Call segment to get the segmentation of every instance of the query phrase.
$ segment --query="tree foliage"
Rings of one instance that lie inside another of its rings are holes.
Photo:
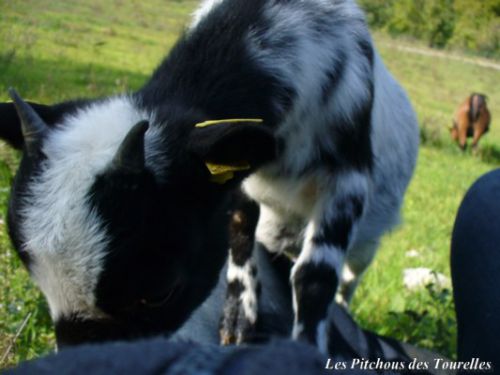
[[[388,31],[392,35],[407,35],[427,42],[430,46],[442,48],[447,47],[456,47],[494,57],[500,57],[500,0],[364,0],[359,0],[360,5],[364,8],[367,14],[367,19],[371,27]]]

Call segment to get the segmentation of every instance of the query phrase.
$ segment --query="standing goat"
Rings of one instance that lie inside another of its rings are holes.
[[[243,191],[261,206],[257,224],[256,210],[246,201],[233,217],[231,228],[232,233],[228,274],[228,294],[221,329],[222,343],[243,342],[250,336],[257,317],[258,275],[252,259],[253,233],[256,226],[255,239],[272,252],[286,252],[297,258],[291,273],[295,318],[292,336],[315,343],[325,352],[327,345],[323,322],[336,293],[339,301],[347,306],[362,273],[372,260],[382,234],[397,221],[401,202],[415,165],[418,142],[417,125],[413,111],[404,92],[388,73],[373,46],[362,13],[353,1],[314,0],[304,1],[260,1],[245,12],[235,6],[236,1],[207,1],[197,16],[193,32],[221,23],[230,28],[224,19],[239,20],[249,61],[274,80],[281,91],[270,98],[278,121],[272,121],[260,114],[278,139],[279,152],[275,161],[256,172],[244,182]]]
[[[293,337],[305,339],[327,350],[325,318],[340,283],[340,298],[347,303],[362,272],[371,261],[381,235],[396,222],[404,192],[411,177],[417,156],[418,132],[415,117],[405,93],[387,71],[373,47],[361,10],[350,0],[208,0],[196,14],[195,21],[143,88],[132,94],[105,99],[64,103],[50,107],[37,105],[32,108],[12,93],[22,125],[22,135],[12,104],[2,105],[2,136],[14,145],[24,144],[24,155],[13,189],[9,211],[9,224],[12,241],[49,302],[58,337],[71,341],[131,337],[172,329],[208,294],[224,256],[224,200],[245,176],[255,171],[243,184],[247,197],[232,215],[227,297],[221,331],[224,343],[245,341],[256,323],[258,280],[253,254],[254,235],[270,252],[289,252],[298,256],[291,274],[295,318]]]
[[[467,144],[467,138],[473,137],[472,146],[473,150],[477,149],[478,140],[487,132],[488,132],[491,119],[490,113],[487,107],[487,97],[482,94],[473,93],[458,107],[455,113],[451,130],[451,136],[453,140],[457,142],[461,149],[465,151]]]

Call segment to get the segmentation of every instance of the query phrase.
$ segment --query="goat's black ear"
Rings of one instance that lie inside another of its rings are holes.
[[[38,114],[30,105],[23,101],[16,91],[13,88],[9,89],[9,94],[12,99],[21,123],[21,128],[25,146],[25,152],[31,157],[35,157],[40,154],[41,147],[41,143],[48,133],[49,129],[48,127]]]
[[[21,122],[13,102],[7,103],[0,103],[0,138],[8,143],[15,149],[22,149],[24,145],[24,140],[21,126]],[[77,101],[70,101],[52,105],[45,105],[28,101],[28,103],[48,126],[50,126],[58,122],[67,114],[74,112],[80,107],[85,105],[86,101],[81,100]]]
[[[276,141],[273,132],[260,123],[240,121],[230,122],[226,122],[215,123],[202,127],[195,127],[191,133],[188,146],[189,150],[199,156],[203,161],[222,164],[248,163],[251,168],[255,168],[263,164],[272,160],[276,157]]]
[[[1,139],[9,143],[13,148],[20,149],[23,147],[24,142],[21,127],[21,123],[19,118],[15,107],[13,103],[0,103],[0,139]]]
[[[148,121],[141,121],[133,126],[122,142],[112,162],[114,168],[134,173],[139,173],[143,171],[145,167],[145,134],[149,126]]]

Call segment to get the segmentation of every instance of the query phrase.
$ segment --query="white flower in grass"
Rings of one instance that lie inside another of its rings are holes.
[[[410,249],[412,250],[407,251],[406,256],[410,258],[416,258],[421,256],[419,255],[421,255],[419,251],[415,249]]]
[[[408,268],[403,271],[403,281],[404,285],[408,290],[413,291],[424,288],[428,285],[431,284],[440,289],[446,288],[450,287],[450,279],[444,275],[436,272],[428,268],[421,267],[419,268]]]

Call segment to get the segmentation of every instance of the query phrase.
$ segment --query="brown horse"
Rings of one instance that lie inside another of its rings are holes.
[[[491,116],[486,103],[487,97],[483,94],[473,93],[459,106],[455,113],[451,130],[451,138],[458,143],[461,149],[465,151],[468,137],[473,137],[472,146],[473,150],[475,150],[479,140],[489,129],[491,118]]]

